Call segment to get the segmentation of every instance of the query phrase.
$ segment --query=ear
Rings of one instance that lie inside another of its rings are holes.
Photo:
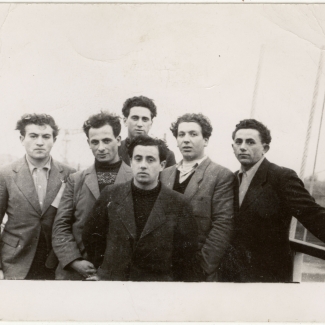
[[[20,140],[23,146],[24,146],[23,142],[25,138],[25,136],[20,135]]]
[[[128,118],[127,117],[123,117],[124,126],[127,128],[128,127],[127,124],[127,120]]]
[[[208,138],[204,138],[204,147],[207,147],[209,142],[209,139]]]
[[[121,136],[117,136],[116,139],[119,147],[121,144]]]
[[[165,168],[166,164],[166,160],[160,162],[161,170],[159,171],[161,171]]]
[[[56,142],[57,138],[58,137],[54,137],[53,140],[54,144]]]
[[[90,148],[90,143],[89,138],[87,138],[87,142]]]
[[[264,152],[265,153],[267,153],[268,152],[270,148],[269,144],[263,144]]]

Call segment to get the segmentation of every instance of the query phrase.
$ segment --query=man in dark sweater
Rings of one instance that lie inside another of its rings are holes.
[[[195,258],[198,242],[197,226],[189,205],[182,195],[167,188],[159,182],[158,177],[165,164],[167,148],[162,140],[153,139],[145,135],[140,135],[132,140],[129,147],[129,154],[131,158],[131,166],[134,177],[132,181],[124,184],[118,184],[104,189],[94,206],[91,216],[86,223],[83,232],[83,239],[89,259],[98,270],[97,275],[88,279],[95,280],[142,281],[198,281],[199,269]]]
[[[126,164],[130,166],[130,159],[128,153],[128,148],[130,143],[133,138],[139,135],[147,135],[152,125],[154,116],[157,116],[157,108],[152,100],[146,97],[142,96],[128,98],[123,105],[122,112],[124,117],[124,121],[125,125],[128,129],[128,137],[121,142],[119,149],[119,155]],[[166,162],[165,167],[173,166],[176,162],[174,153],[170,150],[167,150]]]
[[[82,240],[82,231],[84,223],[88,216],[96,200],[104,188],[111,185],[128,181],[132,178],[132,170],[118,157],[118,147],[120,144],[120,135],[121,126],[119,117],[106,112],[102,112],[92,116],[84,123],[83,128],[88,140],[89,146],[95,158],[95,163],[87,169],[76,173],[72,175],[68,179],[66,188],[60,203],[53,227],[53,248],[60,262],[56,272],[56,279],[65,279],[76,280],[83,279],[96,271],[92,263],[88,261]]]

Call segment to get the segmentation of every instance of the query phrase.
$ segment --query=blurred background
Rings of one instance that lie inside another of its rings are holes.
[[[53,158],[82,170],[94,161],[81,128],[83,122],[92,114],[105,110],[120,114],[123,103],[129,97],[143,95],[153,99],[159,109],[150,134],[167,140],[170,149],[174,151],[177,160],[182,159],[169,129],[170,125],[178,116],[188,112],[201,112],[210,118],[214,129],[206,153],[215,161],[234,171],[240,167],[231,150],[231,134],[239,120],[252,116],[267,125],[272,135],[271,148],[267,156],[270,161],[295,170],[319,203],[325,206],[325,132],[322,117],[325,89],[325,65],[323,55],[325,43],[325,5],[219,4],[0,4],[0,165],[9,163],[25,154],[14,125],[23,113],[47,113],[54,117],[61,130],[53,151]],[[323,261],[304,256],[302,281],[325,281],[325,265]],[[323,245],[298,225],[294,236],[318,245]],[[122,139],[128,134],[123,126]]]

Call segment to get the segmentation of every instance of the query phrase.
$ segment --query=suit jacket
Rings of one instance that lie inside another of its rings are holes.
[[[83,238],[88,256],[95,266],[99,266],[98,273],[99,278],[103,280],[132,281],[193,281],[197,279],[196,271],[195,254],[197,247],[197,227],[189,206],[181,195],[168,189],[163,185],[144,228],[139,240],[136,240],[136,227],[131,186],[131,181],[127,183],[106,187],[102,192],[93,209],[92,217],[88,219],[84,227]]]
[[[73,174],[68,178],[67,185],[62,197],[53,226],[53,233],[52,240],[53,248],[60,262],[56,272],[56,279],[77,280],[83,279],[83,277],[75,271],[67,266],[70,263],[77,259],[87,259],[82,239],[82,232],[84,224],[90,213],[94,204],[98,198],[100,194],[96,172],[94,164],[87,169]],[[123,161],[115,180],[115,184],[126,182],[133,177],[131,169]]]
[[[321,240],[325,241],[325,209],[319,206],[304,187],[303,183],[294,171],[274,164],[265,159],[257,170],[239,209],[238,196],[239,183],[236,176],[235,197],[235,206],[237,211],[235,219],[235,234],[234,241],[222,267],[225,281],[248,282],[292,282],[293,255],[290,249],[289,238],[289,230],[292,217],[296,217],[305,227]]]
[[[231,239],[233,228],[233,200],[234,196],[233,191],[234,174],[227,169],[213,162],[207,157],[197,168],[186,189],[184,195],[190,202],[198,225],[199,233],[199,251],[198,256],[201,266],[208,276],[207,280],[216,280],[217,276],[216,271],[220,261]],[[176,165],[162,171],[161,176],[161,182],[171,189],[173,189],[176,177]]]
[[[127,145],[126,144],[126,140],[123,140],[118,148],[118,154],[127,165],[130,166],[130,159],[128,153]],[[176,164],[175,156],[173,152],[174,151],[172,151],[168,149],[166,160],[166,164],[165,168],[172,166],[175,164]]]
[[[50,206],[68,175],[75,170],[52,159],[50,175],[48,180],[46,196],[44,203],[43,210],[41,209],[34,182],[25,157],[7,166],[3,167],[0,171],[0,221],[1,223],[5,213],[9,216],[1,237],[0,252],[0,258],[4,275],[6,279],[24,279],[27,275],[34,258],[41,230],[45,236],[48,253],[52,250],[51,241],[52,226],[56,209]],[[53,267],[55,262],[48,259],[45,264]],[[55,258],[55,255],[51,253],[48,258]]]

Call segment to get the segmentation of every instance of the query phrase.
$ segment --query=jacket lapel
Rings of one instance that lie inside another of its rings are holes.
[[[32,206],[39,215],[43,214],[42,213],[38,198],[38,197],[33,179],[31,174],[25,157],[21,159],[14,165],[13,170],[16,174],[14,178],[14,180],[17,186]]]
[[[173,166],[163,171],[162,172],[160,178],[161,176],[161,180],[166,187],[172,189],[174,185],[176,177],[176,165]]]
[[[246,210],[262,193],[262,187],[266,180],[267,172],[269,167],[269,163],[265,158],[264,160],[258,169],[254,177],[253,178],[249,187],[242,203],[242,204],[239,209],[239,213],[240,213]],[[237,192],[236,196],[238,196],[238,189]]]
[[[115,203],[118,205],[116,212],[117,215],[120,219],[130,234],[133,238],[134,239],[136,239],[136,227],[134,213],[133,201],[131,189],[131,181],[126,183],[125,182],[123,190],[119,198]]]
[[[86,171],[85,176],[85,183],[95,198],[97,200],[100,195],[100,191],[99,189],[97,176],[96,171],[94,163],[93,165],[89,167]]]
[[[199,189],[199,184],[202,180],[206,169],[211,162],[211,160],[207,157],[197,168],[194,173],[186,189],[184,194],[187,198],[191,199]]]
[[[166,195],[166,189],[163,184],[160,191],[160,192],[155,203],[144,228],[140,237],[140,239],[147,235],[163,224],[166,220],[166,216],[164,208],[168,202],[168,195]]]
[[[116,177],[114,184],[123,183],[128,181],[132,179],[133,176],[132,171],[125,163],[125,162],[122,161],[122,163],[120,167],[119,171]]]
[[[46,211],[54,200],[58,193],[62,185],[63,179],[63,173],[62,175],[63,170],[61,166],[56,162],[52,159],[50,174],[48,181],[47,186],[46,194],[43,209],[43,213],[46,212]]]

